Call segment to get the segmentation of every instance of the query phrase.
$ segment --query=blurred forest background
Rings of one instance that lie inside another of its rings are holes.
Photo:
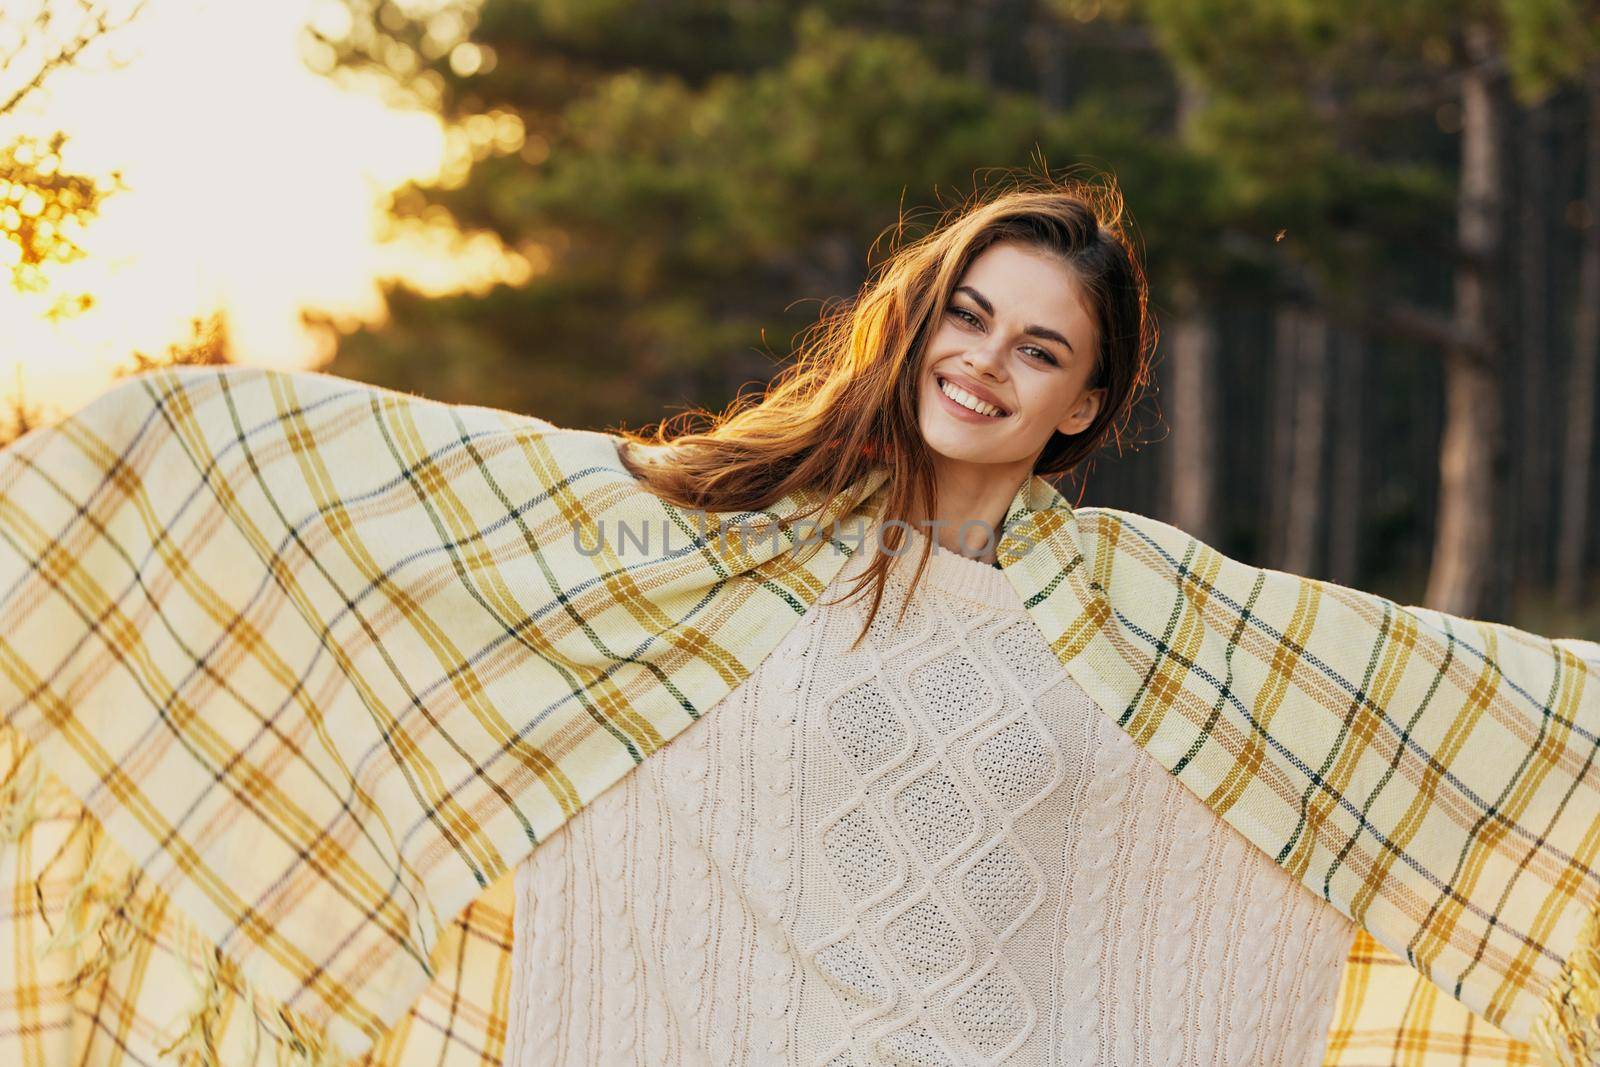
[[[1074,499],[1156,515],[1238,558],[1556,636],[1600,637],[1596,379],[1600,350],[1600,9],[1590,0],[753,0],[329,0],[304,30],[303,62],[330,79],[354,79],[444,118],[460,151],[436,183],[406,186],[393,196],[392,215],[490,232],[536,266],[527,282],[443,299],[392,285],[385,325],[342,331],[324,371],[433,397],[525,411],[570,427],[635,428],[692,407],[717,409],[772,376],[826,302],[850,298],[896,237],[922,234],[940,212],[1016,169],[1116,177],[1142,242],[1162,333],[1154,392],[1135,416],[1133,448],[1107,454],[1063,490]],[[37,222],[95,210],[95,187],[49,166],[49,145],[0,150],[0,234],[18,285],[55,253],[61,233]],[[226,322],[196,320],[194,342],[129,363],[230,360]],[[39,418],[21,404],[11,434]]]

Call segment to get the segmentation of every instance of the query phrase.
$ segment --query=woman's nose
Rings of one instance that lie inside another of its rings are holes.
[[[967,363],[975,374],[986,374],[991,377],[999,377],[1004,363],[1005,351],[1000,342],[995,341],[975,346],[967,352]]]

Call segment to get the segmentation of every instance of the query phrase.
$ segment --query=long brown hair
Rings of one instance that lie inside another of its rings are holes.
[[[1108,439],[1120,441],[1133,407],[1148,384],[1156,335],[1142,263],[1124,227],[1124,205],[1115,183],[1041,178],[990,194],[948,211],[929,233],[898,249],[872,271],[857,297],[825,315],[804,334],[794,363],[775,376],[759,398],[742,394],[720,416],[701,410],[680,413],[640,432],[614,431],[624,463],[650,492],[679,507],[729,513],[764,509],[794,491],[819,491],[823,504],[878,466],[889,469],[882,512],[882,546],[903,555],[899,523],[908,524],[914,505],[926,502],[925,514],[934,514],[936,490],[933,465],[919,428],[917,386],[925,348],[968,264],[990,244],[1008,239],[1052,255],[1075,272],[1100,340],[1088,388],[1105,387],[1107,393],[1091,426],[1076,434],[1053,433],[1034,466],[1038,476],[1064,475],[1098,452]],[[875,592],[859,642],[879,610],[893,555],[880,553],[848,595],[870,582]],[[931,553],[932,538],[923,548],[910,584],[914,589]],[[822,503],[789,520],[819,512]],[[708,419],[701,430],[686,424]]]

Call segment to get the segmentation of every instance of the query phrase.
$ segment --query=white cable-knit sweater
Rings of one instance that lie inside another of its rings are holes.
[[[868,638],[851,651],[870,597],[812,609],[756,671],[713,710],[554,833],[518,870],[508,1064],[1083,1064],[1310,1065],[1319,1062],[1353,925],[1325,901],[1301,887],[1146,755],[1065,673],[1000,570],[936,548],[902,625],[894,621],[917,552],[902,556]],[[851,558],[821,599],[839,599],[867,557]]]

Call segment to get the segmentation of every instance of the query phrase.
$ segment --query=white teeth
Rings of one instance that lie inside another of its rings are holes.
[[[940,388],[945,394],[963,406],[975,411],[993,417],[999,417],[1003,415],[1002,410],[962,390],[948,381],[940,378]]]

